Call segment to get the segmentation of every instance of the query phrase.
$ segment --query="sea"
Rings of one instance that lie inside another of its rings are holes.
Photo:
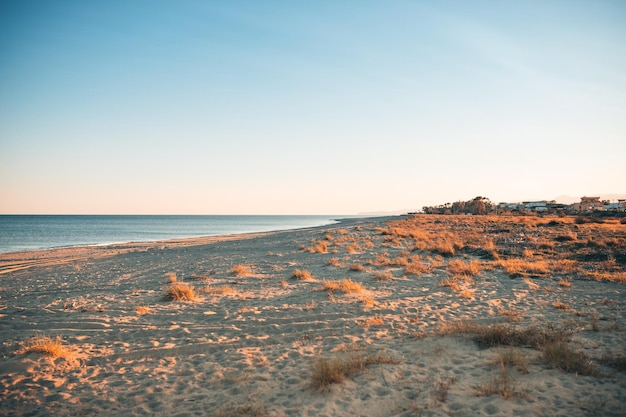
[[[315,227],[337,223],[337,219],[344,216],[298,215],[106,215],[0,215],[0,253],[6,253],[82,246],[103,245],[134,242],[141,242],[185,238],[273,231]]]

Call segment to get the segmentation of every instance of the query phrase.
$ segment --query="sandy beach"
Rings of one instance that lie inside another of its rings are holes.
[[[0,415],[25,416],[506,416],[626,416],[626,375],[625,268],[626,225],[616,220],[597,223],[560,218],[419,215],[409,218],[350,219],[336,225],[301,230],[0,255]],[[33,337],[61,342],[62,350],[56,357],[33,350]],[[193,291],[191,300],[172,300],[172,286]]]

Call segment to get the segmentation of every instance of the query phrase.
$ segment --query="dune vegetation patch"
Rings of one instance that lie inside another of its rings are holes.
[[[174,282],[167,288],[164,297],[165,300],[170,301],[197,301],[199,298],[194,286],[183,282]]]
[[[18,354],[38,353],[55,358],[60,357],[67,358],[73,356],[73,352],[66,346],[60,336],[53,337],[42,335],[36,335],[28,340],[18,352]]]
[[[364,291],[364,287],[359,283],[349,279],[344,279],[342,280],[328,280],[323,282],[323,289],[327,291],[338,291],[342,292],[346,294],[360,293]]]
[[[313,276],[312,275],[308,270],[302,269],[296,269],[293,274],[291,278],[298,280],[313,280]]]
[[[376,364],[400,364],[399,360],[390,355],[379,352],[375,354],[367,354],[360,352],[356,353],[354,352],[346,355],[337,355],[333,357],[324,357],[316,359],[312,365],[311,374],[311,387],[316,390],[322,391],[328,389],[331,384],[342,383],[347,378],[353,377],[362,374],[366,370],[368,366]]]
[[[238,265],[234,265],[231,269],[231,273],[236,276],[239,277],[252,275],[253,271],[251,266],[250,265],[240,264],[236,264]]]

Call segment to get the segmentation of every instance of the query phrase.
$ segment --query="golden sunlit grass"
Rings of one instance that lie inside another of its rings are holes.
[[[370,297],[360,297],[359,300],[359,302],[365,306],[367,308],[372,308],[375,306],[376,302],[375,302],[374,298]]]
[[[60,336],[53,338],[48,336],[36,335],[23,345],[23,346],[18,352],[18,354],[38,353],[55,358],[60,357],[67,358],[73,356],[73,352],[65,346]]]
[[[502,260],[497,261],[497,265],[504,269],[506,273],[512,276],[527,275],[546,275],[550,269],[547,261],[538,261],[534,262],[516,258],[512,258],[514,259]]]
[[[346,247],[346,252],[352,254],[360,253],[362,251],[361,247],[357,244],[353,244]]]
[[[199,299],[194,286],[183,282],[175,282],[170,285],[166,290],[165,294],[164,299],[170,301],[195,301]]]
[[[479,261],[475,260],[469,262],[465,262],[456,258],[455,260],[451,260],[448,264],[448,270],[451,274],[456,275],[464,275],[471,276],[475,275],[479,273],[481,269],[481,265]]]
[[[173,283],[177,281],[177,276],[175,272],[170,272],[166,274],[166,282],[169,283]]]
[[[152,311],[149,307],[145,306],[136,306],[134,309],[135,313],[140,316],[146,315],[151,313]]]
[[[459,291],[458,295],[460,296],[458,297],[469,299],[473,299],[475,295],[475,289],[471,289],[467,288]]]
[[[300,269],[296,269],[293,274],[291,278],[298,280],[312,280],[313,278],[311,274],[308,270]]]
[[[349,268],[350,271],[358,272],[362,272],[365,271],[365,267],[363,265],[359,264],[352,264]]]
[[[359,293],[364,291],[363,286],[359,283],[356,282],[349,279],[345,279],[337,281],[323,281],[323,289],[327,291],[340,291],[346,294]]]
[[[343,265],[337,258],[333,257],[327,263],[328,265],[338,267],[342,267]]]
[[[251,275],[253,272],[251,266],[242,264],[236,264],[238,265],[234,265],[231,269],[231,273],[234,275],[239,277],[244,276]]]
[[[307,247],[303,247],[302,249],[308,252],[313,253],[328,253],[329,242],[324,240],[319,240],[321,241],[314,242],[313,246]]]
[[[572,284],[570,283],[572,282],[565,279],[560,279],[558,283],[559,286],[562,287],[566,288],[570,288]]]
[[[473,278],[468,275],[453,275],[443,280],[440,285],[444,287],[449,287],[456,292],[466,290],[468,286],[474,284]],[[464,297],[469,298],[473,297],[473,290],[470,297]],[[466,293],[466,295],[470,295],[470,293]]]

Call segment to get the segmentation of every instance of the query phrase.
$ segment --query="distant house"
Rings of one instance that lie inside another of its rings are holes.
[[[613,203],[609,203],[604,205],[604,209],[608,211],[615,211],[622,212],[626,211],[626,199],[620,199],[616,201],[618,202]]]
[[[534,201],[524,202],[522,203],[525,210],[531,211],[542,212],[548,211],[549,205],[549,204],[553,204],[556,202],[552,201],[548,201],[542,200],[544,201]]]
[[[581,203],[576,203],[572,205],[572,209],[577,212],[589,212],[599,210],[604,210],[604,202],[600,201],[600,197],[590,197],[584,196],[586,197],[581,197]]]

